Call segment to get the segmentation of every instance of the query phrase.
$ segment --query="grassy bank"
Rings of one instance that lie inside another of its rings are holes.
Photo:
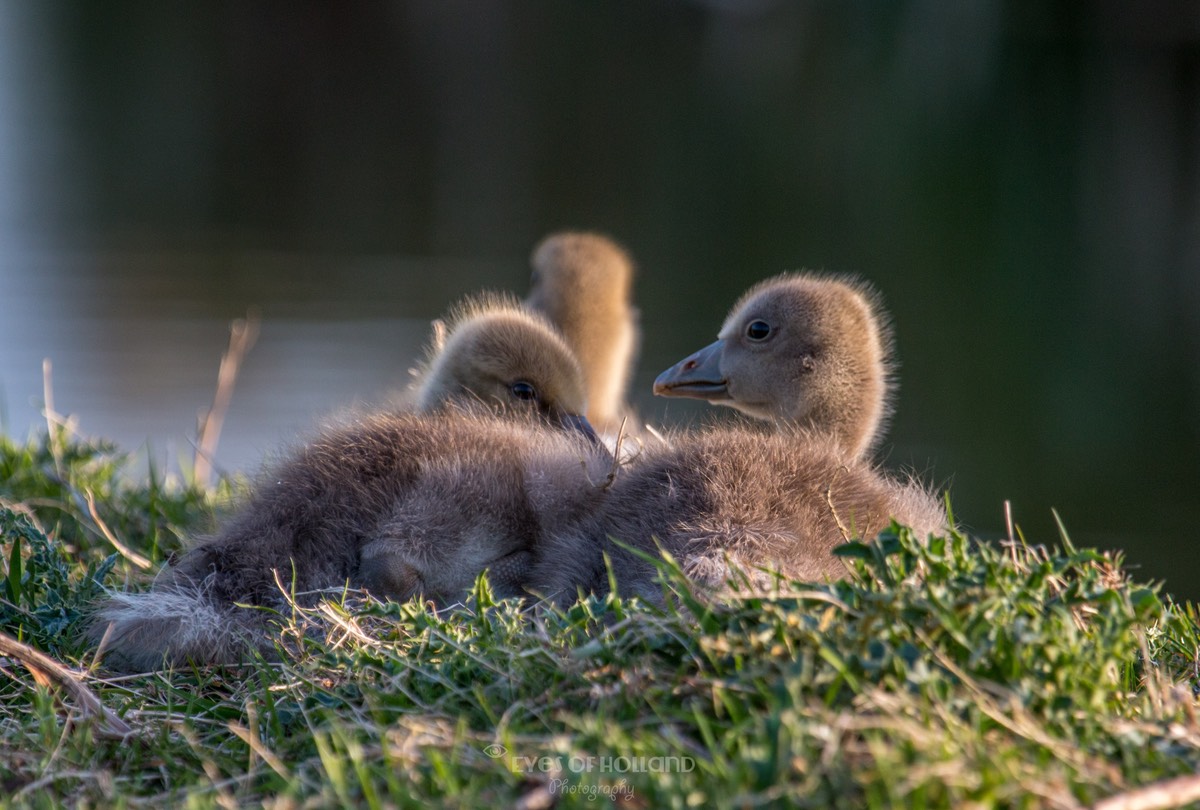
[[[190,533],[203,531],[229,501],[229,490],[204,491],[152,475],[140,483],[121,482],[119,453],[73,440],[43,437],[25,444],[0,438],[0,631],[78,672],[85,691],[71,691],[24,652],[0,654],[0,804],[16,806],[333,806],[418,807],[430,804],[539,807],[613,801],[628,807],[795,805],[817,807],[1073,807],[1109,800],[1111,808],[1132,807],[1137,788],[1192,774],[1200,767],[1200,727],[1194,715],[1200,635],[1194,609],[1124,575],[1118,558],[1072,547],[1064,535],[1047,548],[1023,542],[997,547],[955,535],[923,545],[899,527],[873,544],[842,547],[853,576],[832,586],[784,582],[779,596],[710,607],[690,599],[678,573],[663,567],[667,586],[678,590],[685,608],[664,612],[616,599],[582,601],[565,613],[535,612],[493,602],[482,582],[468,606],[435,615],[419,603],[379,604],[352,593],[283,618],[284,663],[112,678],[77,633],[101,586],[145,588],[155,567]],[[1173,782],[1177,802],[1191,783]]]

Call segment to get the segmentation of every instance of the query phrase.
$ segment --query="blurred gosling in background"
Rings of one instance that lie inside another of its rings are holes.
[[[531,288],[525,302],[528,307],[545,315],[561,333],[580,363],[588,391],[588,420],[602,433],[615,436],[630,412],[626,404],[626,392],[639,344],[639,314],[630,301],[635,266],[626,251],[610,239],[599,234],[580,232],[559,232],[546,237],[532,252]]]

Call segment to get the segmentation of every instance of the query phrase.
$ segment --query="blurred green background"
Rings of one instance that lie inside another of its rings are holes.
[[[1056,507],[1076,542],[1125,549],[1139,579],[1164,578],[1176,595],[1200,598],[1200,559],[1192,536],[1200,503],[1200,4],[1188,2],[774,2],[770,0],[469,0],[404,3],[6,3],[0,6],[0,374],[5,430],[22,436],[40,421],[43,356],[53,359],[56,409],[78,415],[81,430],[182,459],[197,411],[209,405],[228,320],[259,307],[263,334],[243,369],[218,458],[225,469],[253,469],[262,456],[330,410],[401,385],[432,319],[457,296],[483,286],[524,290],[531,246],[556,228],[596,228],[621,240],[638,260],[644,340],[634,399],[649,422],[697,420],[696,406],[649,397],[656,372],[712,339],[731,302],[753,281],[792,268],[858,273],[877,284],[894,316],[902,365],[899,407],[882,458],[950,489],[957,516],[981,536],[1000,537],[1006,498],[1031,540],[1053,542]]]

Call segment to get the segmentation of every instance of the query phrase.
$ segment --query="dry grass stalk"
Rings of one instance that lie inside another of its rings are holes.
[[[1098,802],[1093,806],[1093,810],[1164,810],[1168,808],[1176,808],[1200,801],[1200,774],[1196,774],[1162,781],[1112,796]]]
[[[27,668],[37,683],[48,688],[56,684],[69,692],[86,716],[98,716],[100,720],[96,732],[106,737],[125,738],[132,734],[133,730],[125,721],[105,707],[94,693],[79,681],[78,675],[43,653],[5,634],[0,632],[0,654],[14,658]]]
[[[93,494],[90,490],[85,490],[84,497],[89,515],[91,516],[97,529],[119,553],[129,561],[143,570],[149,570],[153,565],[152,561],[121,542],[109,528],[98,513]]]
[[[239,370],[242,362],[257,340],[260,324],[260,316],[252,309],[244,319],[237,319],[231,323],[229,347],[222,357],[219,368],[218,381],[213,403],[201,423],[197,443],[193,474],[196,485],[206,486],[211,482],[212,466],[225,416],[228,410]]]

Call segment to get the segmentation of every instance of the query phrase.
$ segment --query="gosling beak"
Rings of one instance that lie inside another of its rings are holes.
[[[717,341],[694,353],[660,374],[654,382],[653,393],[658,396],[691,398],[718,402],[728,400],[727,382],[721,372],[720,363],[725,344],[723,339]]]
[[[607,452],[607,448],[585,416],[571,413],[561,412],[557,416],[559,423],[564,430],[575,431],[586,437],[592,445]]]

